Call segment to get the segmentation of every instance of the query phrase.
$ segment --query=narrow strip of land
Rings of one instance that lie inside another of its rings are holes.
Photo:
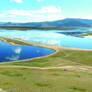
[[[17,45],[17,44],[13,42],[16,41],[23,42],[24,44],[28,44],[34,46],[40,46],[41,47],[53,49],[57,51],[60,49],[73,50],[86,51],[92,51],[92,49],[82,49],[78,48],[66,47],[59,46],[51,45],[41,44],[29,42],[18,38],[11,39],[11,38],[4,37],[0,37],[0,40],[2,40],[6,42],[7,42],[7,40],[8,38],[8,42],[10,40],[13,40],[11,41],[9,43],[13,45]]]

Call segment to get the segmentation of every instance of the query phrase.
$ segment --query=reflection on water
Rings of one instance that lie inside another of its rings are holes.
[[[62,46],[68,47],[79,48],[88,49],[92,49],[92,34],[91,36],[92,31],[88,29],[78,29],[74,30],[66,30],[68,31],[64,30],[61,30],[57,31],[59,30],[48,31],[32,30],[24,31],[8,30],[1,30],[0,32],[0,36],[2,36],[12,38],[21,38],[21,39],[36,43],[39,43],[48,44]]]
[[[0,62],[9,61],[13,61],[27,59],[35,57],[45,56],[52,53],[53,52],[55,51],[50,49],[44,48],[33,46],[27,46],[17,45],[13,45],[0,41]]]

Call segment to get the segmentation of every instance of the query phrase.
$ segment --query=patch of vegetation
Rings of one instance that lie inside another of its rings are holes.
[[[42,82],[44,83],[35,83],[36,86],[43,87],[51,87],[51,84],[46,83]]]
[[[74,90],[75,91],[84,92],[88,91],[84,88],[76,87],[75,86],[70,88]]]
[[[1,72],[1,74],[12,77],[14,76],[17,77],[22,77],[24,75],[20,73],[17,73],[9,71],[4,71],[6,72]]]

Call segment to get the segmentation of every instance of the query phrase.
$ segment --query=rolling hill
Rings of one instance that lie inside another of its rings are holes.
[[[71,18],[67,18],[65,19],[56,21],[48,22],[36,22],[22,23],[17,23],[7,22],[3,23],[5,22],[0,22],[0,26],[23,26],[32,27],[36,27],[45,28],[43,27],[47,28],[45,27],[50,28],[48,27],[55,28],[60,28],[64,27],[62,28],[66,27],[70,28],[75,27],[91,27],[92,25],[92,20],[86,19],[79,19]]]

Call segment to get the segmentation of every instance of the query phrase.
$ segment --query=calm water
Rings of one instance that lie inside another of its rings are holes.
[[[70,30],[66,31],[62,30],[61,32],[61,30],[57,31],[57,30],[50,31],[34,30],[23,31],[9,30],[0,30],[0,36],[2,36],[12,38],[21,38],[21,39],[36,43],[51,44],[61,46],[71,47],[76,48],[91,49],[92,49],[92,36],[90,36],[76,37],[71,35],[67,35],[67,31],[68,33],[68,34],[72,32],[80,32],[84,33],[92,30],[90,29],[78,29],[76,30]]]
[[[45,56],[52,53],[53,52],[55,51],[50,49],[44,48],[33,46],[27,46],[15,45],[11,45],[11,44],[0,41],[0,62],[4,62],[5,60],[5,62],[12,61],[20,60],[27,59],[35,57]]]

